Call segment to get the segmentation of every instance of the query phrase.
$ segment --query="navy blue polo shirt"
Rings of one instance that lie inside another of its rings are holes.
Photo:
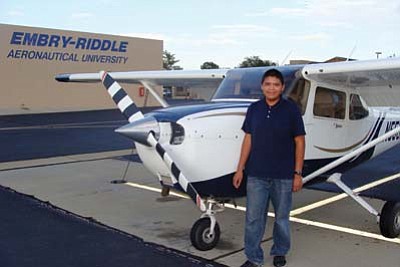
[[[248,109],[242,129],[245,133],[251,134],[251,151],[245,167],[246,175],[278,179],[293,179],[294,175],[295,161],[295,146],[294,137],[302,135],[305,135],[304,125],[300,111],[294,102],[281,97],[278,103],[273,106],[269,106],[264,98],[250,105]]]

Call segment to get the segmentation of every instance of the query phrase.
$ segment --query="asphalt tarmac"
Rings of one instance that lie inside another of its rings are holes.
[[[31,267],[35,266],[46,267],[70,267],[74,266],[85,267],[102,266],[106,267],[149,266],[224,266],[204,259],[155,244],[145,242],[140,238],[109,227],[95,221],[91,218],[84,218],[33,198],[0,186],[0,208],[1,212],[0,227],[0,267]]]
[[[51,267],[55,266],[62,267],[95,267],[160,266],[225,266],[220,264],[170,248],[144,241],[140,238],[102,224],[91,218],[82,217],[37,199],[32,196],[22,194],[11,189],[0,186],[0,267]],[[113,129],[124,124],[124,119],[116,109],[90,112],[75,112],[52,114],[0,116],[0,162],[5,162],[79,154],[117,150],[128,148],[132,148],[132,142],[114,133]],[[138,161],[137,156],[128,160]]]
[[[59,156],[117,150],[131,148],[133,144],[126,138],[114,133],[114,129],[126,123],[125,119],[118,110],[99,110],[101,111],[56,113],[50,114],[16,115],[0,116],[0,143],[2,148],[0,151],[0,162],[2,162]]]

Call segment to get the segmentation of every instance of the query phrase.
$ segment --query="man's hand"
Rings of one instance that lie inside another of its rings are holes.
[[[239,188],[243,179],[243,171],[237,171],[234,176],[232,182],[233,182],[233,186],[237,189]]]
[[[294,176],[292,191],[295,192],[297,192],[301,190],[303,185],[302,178],[300,175],[296,174]]]

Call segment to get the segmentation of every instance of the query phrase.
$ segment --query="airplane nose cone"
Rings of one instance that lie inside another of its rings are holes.
[[[144,118],[133,122],[123,126],[114,131],[133,140],[136,142],[146,145],[148,145],[147,141],[148,135],[152,132],[154,133],[156,138],[158,138],[160,133],[160,130],[159,125],[157,121],[154,117],[151,116],[145,117]]]

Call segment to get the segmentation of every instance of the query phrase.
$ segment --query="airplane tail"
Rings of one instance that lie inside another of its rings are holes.
[[[125,118],[127,118],[129,122],[132,122],[140,119],[144,117],[142,112],[140,111],[132,100],[122,87],[105,71],[101,71],[100,76],[103,84],[107,90],[112,99],[116,104]]]

